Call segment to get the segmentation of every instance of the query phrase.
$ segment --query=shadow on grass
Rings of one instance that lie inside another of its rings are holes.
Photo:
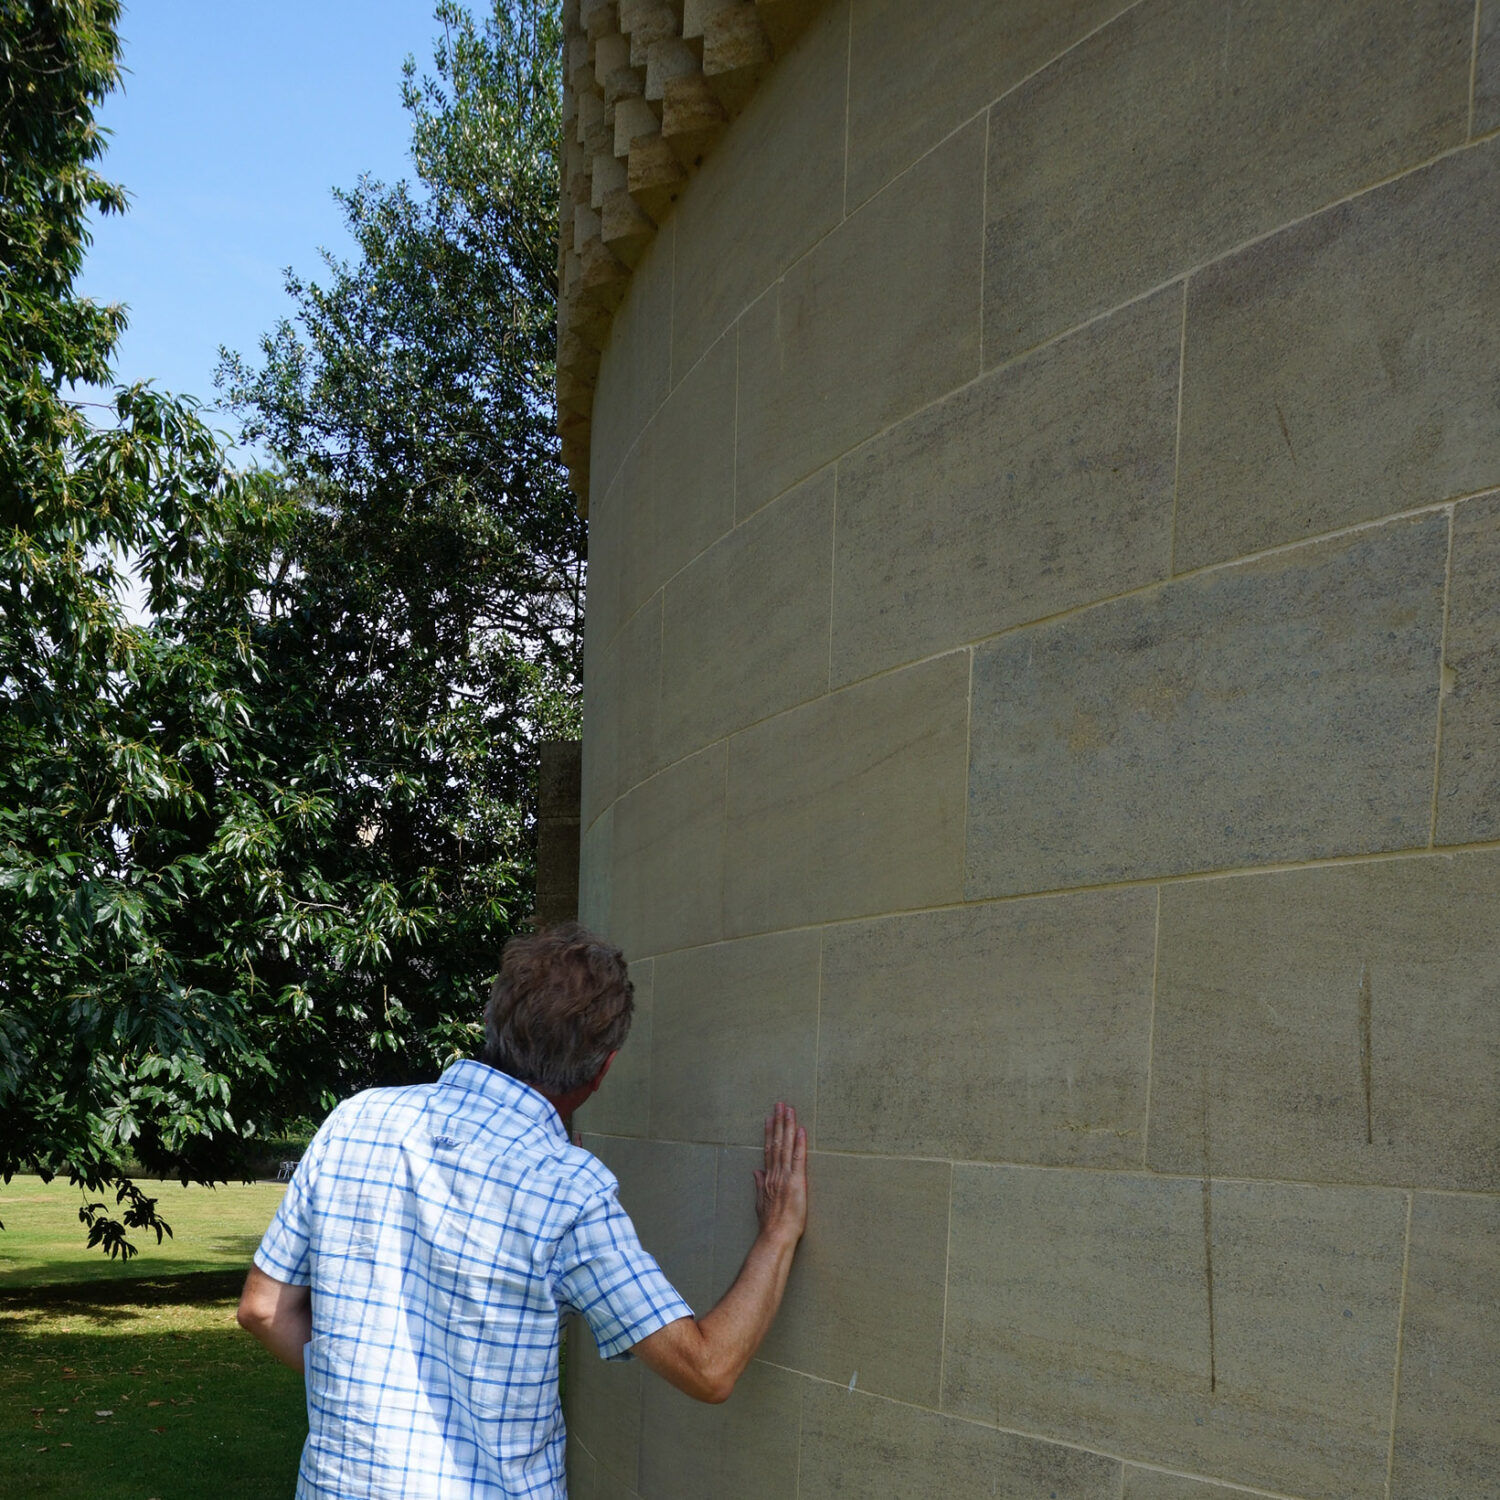
[[[242,1269],[95,1281],[60,1282],[27,1287],[0,1289],[0,1328],[10,1332],[23,1332],[33,1326],[44,1326],[61,1316],[80,1316],[102,1326],[134,1321],[144,1309],[204,1305],[238,1297],[246,1275]]]
[[[58,1318],[77,1311],[106,1315],[155,1308],[201,1322],[185,1332],[141,1322],[125,1329],[109,1323],[84,1330],[0,1334],[0,1494],[20,1500],[144,1500],[147,1495],[179,1500],[283,1500],[292,1493],[306,1423],[302,1382],[231,1324],[202,1328],[205,1304],[212,1306],[237,1290],[237,1275],[215,1272],[79,1287],[28,1289],[0,1299],[8,1306],[46,1301],[38,1314]]]

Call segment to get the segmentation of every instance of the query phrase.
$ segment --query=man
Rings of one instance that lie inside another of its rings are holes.
[[[725,1401],[759,1346],[778,1308],[806,1216],[806,1137],[792,1109],[778,1103],[765,1127],[765,1167],[754,1175],[760,1229],[735,1283],[710,1313],[698,1320],[642,1246],[617,1199],[617,1182],[596,1158],[570,1143],[563,1121],[598,1088],[630,1026],[633,990],[620,952],[572,924],[508,943],[486,1013],[484,1060],[456,1062],[435,1084],[367,1091],[340,1104],[312,1141],[254,1260],[239,1307],[238,1322],[307,1380],[309,1426],[297,1487],[298,1500],[493,1500],[564,1496],[564,1428],[557,1394],[559,1318],[569,1309],[583,1315],[604,1358],[636,1358],[699,1401]]]

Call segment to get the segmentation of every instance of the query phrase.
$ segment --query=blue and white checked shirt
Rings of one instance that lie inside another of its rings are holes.
[[[617,1181],[592,1154],[570,1144],[555,1110],[539,1093],[480,1062],[460,1061],[435,1084],[368,1091],[341,1103],[315,1136],[254,1259],[262,1271],[281,1282],[312,1286],[312,1338],[305,1355],[309,1426],[296,1494],[305,1500],[563,1500],[565,1436],[557,1389],[559,1323],[566,1310],[583,1314],[604,1358],[623,1358],[641,1338],[692,1312],[642,1246],[617,1199]]]

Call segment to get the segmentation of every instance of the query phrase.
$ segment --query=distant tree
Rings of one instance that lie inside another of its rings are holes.
[[[298,313],[264,338],[258,366],[226,351],[218,378],[252,438],[269,449],[300,503],[269,594],[273,617],[261,644],[267,666],[257,713],[276,726],[270,754],[286,784],[316,789],[318,820],[278,843],[270,901],[286,941],[259,972],[289,997],[300,1021],[294,1040],[275,1052],[279,1097],[315,1113],[333,1095],[370,1083],[431,1076],[446,1059],[477,1044],[482,983],[496,968],[499,948],[532,907],[537,742],[578,731],[584,534],[560,463],[554,410],[557,194],[562,33],[557,4],[501,0],[481,23],[454,3],[439,4],[434,76],[421,79],[408,61],[403,94],[411,119],[415,183],[389,187],[368,179],[339,195],[358,253],[348,262],[327,257],[323,282],[287,276]],[[354,912],[367,912],[374,941],[328,945],[319,936]]]

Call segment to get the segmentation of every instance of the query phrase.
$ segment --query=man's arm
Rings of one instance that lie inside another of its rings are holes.
[[[756,1171],[756,1209],[761,1228],[732,1287],[703,1319],[682,1318],[654,1332],[634,1346],[632,1352],[651,1369],[693,1398],[714,1404],[727,1400],[736,1382],[760,1346],[779,1308],[796,1248],[805,1228],[807,1207],[806,1130],[797,1125],[795,1110],[779,1102],[765,1129],[765,1169]]]
[[[252,1264],[237,1311],[237,1321],[282,1362],[299,1373],[304,1373],[303,1349],[311,1336],[310,1287],[280,1282]]]

